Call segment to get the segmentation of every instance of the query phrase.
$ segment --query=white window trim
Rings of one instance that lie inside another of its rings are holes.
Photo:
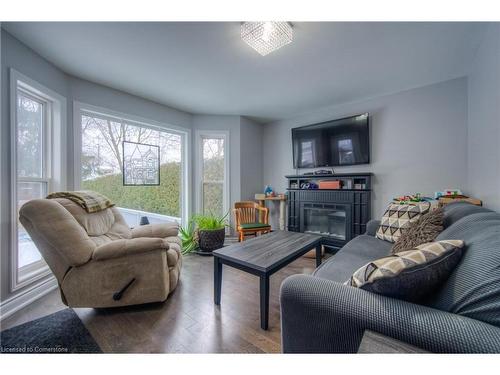
[[[195,137],[196,141],[195,150],[195,179],[196,195],[195,199],[196,205],[196,213],[202,213],[203,211],[202,169],[203,163],[203,156],[201,150],[202,142],[202,138],[208,138],[212,137],[217,138],[224,137],[224,173],[225,179],[223,187],[223,214],[225,214],[229,211],[231,198],[230,193],[230,130],[195,130]]]
[[[73,101],[73,108],[74,161],[74,190],[80,189],[81,185],[81,165],[82,143],[81,118],[82,113],[93,113],[104,117],[122,121],[128,121],[136,123],[142,126],[162,131],[168,131],[182,136],[182,142],[183,152],[181,164],[183,188],[181,190],[181,199],[182,225],[186,224],[191,213],[191,182],[192,177],[191,168],[191,159],[190,155],[191,149],[191,131],[190,129],[132,115],[84,103],[77,101]]]
[[[11,182],[11,215],[10,219],[11,225],[10,247],[11,251],[11,280],[10,291],[14,292],[31,284],[51,274],[49,267],[43,260],[29,265],[24,275],[19,275],[18,268],[17,215],[17,183],[18,179],[17,172],[17,94],[18,88],[26,90],[33,95],[48,103],[46,120],[49,127],[48,132],[49,136],[47,140],[49,143],[47,148],[50,170],[50,183],[46,185],[49,193],[52,189],[61,190],[65,189],[67,184],[66,175],[66,123],[67,119],[66,108],[66,98],[15,70],[10,68],[10,118],[11,148],[10,154]],[[40,181],[48,181],[45,177]]]

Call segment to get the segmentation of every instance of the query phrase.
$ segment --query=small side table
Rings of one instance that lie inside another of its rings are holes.
[[[286,195],[280,196],[269,197],[261,198],[256,195],[255,198],[258,202],[260,206],[265,207],[266,203],[266,201],[279,201],[279,229],[281,230],[285,230],[285,219],[286,199]]]

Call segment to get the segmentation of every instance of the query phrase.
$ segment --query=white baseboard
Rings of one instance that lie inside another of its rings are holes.
[[[30,304],[36,300],[44,296],[58,287],[57,280],[53,276],[48,279],[34,285],[26,290],[21,292],[10,298],[6,300],[1,302],[0,307],[0,321],[10,316],[24,307]]]

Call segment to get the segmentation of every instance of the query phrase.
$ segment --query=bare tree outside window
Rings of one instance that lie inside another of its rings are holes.
[[[83,114],[81,118],[82,134],[82,164],[81,168],[82,178],[82,188],[97,191],[107,196],[118,206],[138,210],[177,217],[181,217],[182,161],[182,140],[179,134],[172,133],[142,126],[138,124],[104,118],[91,114]],[[123,149],[122,145],[123,141],[151,144],[160,147],[160,186],[123,186],[122,167]]]
[[[203,213],[208,214],[223,215],[224,205],[224,172],[225,142],[224,138],[209,137],[202,137],[201,145],[202,149],[203,161],[202,165],[203,169],[202,176],[202,199]]]

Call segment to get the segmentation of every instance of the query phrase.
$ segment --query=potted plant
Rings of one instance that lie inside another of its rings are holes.
[[[227,226],[227,220],[228,212],[223,216],[214,215],[213,213],[206,215],[197,215],[193,217],[193,220],[196,225],[196,230],[198,234],[198,244],[200,252],[212,252],[212,251],[223,247],[225,238],[225,229]]]
[[[182,244],[182,248],[181,253],[184,255],[196,250],[198,246],[197,235],[195,228],[195,222],[191,219],[186,227],[179,227],[179,231]]]

